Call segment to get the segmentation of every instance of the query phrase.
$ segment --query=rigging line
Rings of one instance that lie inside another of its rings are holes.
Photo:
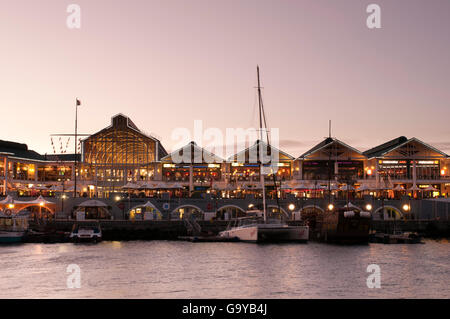
[[[255,115],[257,107],[257,98],[258,94],[255,90],[254,101],[252,111],[252,112],[249,123],[249,127],[254,127],[255,121],[254,123],[255,117]]]
[[[267,126],[267,122],[266,118],[265,113],[262,96],[260,89],[259,76],[259,67],[258,70],[258,85],[259,99],[259,103],[261,110],[260,116],[262,114],[264,121],[263,120],[266,131],[266,134],[268,149],[270,149],[270,155],[272,159],[272,151],[269,138],[269,134]],[[275,193],[276,201],[279,213],[282,214],[279,198],[278,194],[278,190],[276,178],[276,175],[273,168],[272,169],[272,178],[273,180]],[[272,160],[271,158],[270,164],[271,162],[271,166],[273,165]],[[262,127],[261,118],[260,119],[260,123],[262,129]],[[262,137],[262,133],[261,131],[261,135]],[[262,172],[259,173],[262,174]],[[265,187],[264,184],[263,187]],[[277,168],[278,170],[278,165]]]

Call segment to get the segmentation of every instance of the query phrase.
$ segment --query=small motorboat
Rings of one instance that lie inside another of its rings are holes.
[[[394,231],[393,234],[389,234],[377,232],[371,234],[370,238],[370,242],[374,243],[393,244],[419,244],[423,243],[422,238],[418,233],[414,232],[408,232]]]
[[[102,232],[101,228],[99,224],[95,225],[84,225],[74,224],[74,225],[69,237],[72,242],[91,242],[96,243],[102,240]]]

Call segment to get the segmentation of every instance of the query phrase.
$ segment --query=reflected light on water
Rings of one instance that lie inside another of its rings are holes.
[[[34,253],[36,255],[41,255],[43,252],[43,246],[42,244],[38,244],[34,246],[33,254]]]
[[[448,263],[449,242],[427,240],[425,245],[393,245],[373,244],[361,246],[344,246],[320,244],[312,242],[307,244],[265,245],[238,243],[199,243],[160,241],[149,241],[103,242],[99,244],[75,245],[70,243],[45,245],[37,244],[23,244],[12,248],[0,247],[1,258],[0,277],[0,298],[216,298],[450,298],[450,275]],[[67,267],[70,263],[79,265],[82,272],[82,287],[78,289],[66,289]],[[368,289],[366,284],[368,264],[378,264],[381,269],[381,289]]]
[[[113,249],[121,249],[122,247],[122,243],[119,241],[112,241],[111,244]]]

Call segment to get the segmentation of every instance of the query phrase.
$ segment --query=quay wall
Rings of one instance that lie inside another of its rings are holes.
[[[183,221],[136,221],[98,220],[102,230],[104,240],[176,240],[180,236],[185,236],[192,235],[188,231]],[[410,231],[417,232],[425,237],[432,238],[450,238],[450,222],[446,221],[422,220],[412,220],[408,221],[372,221],[371,228],[374,230],[387,233],[391,233],[395,230],[400,231]],[[53,220],[44,224],[37,224],[32,222],[30,225],[32,229],[48,233],[63,232],[70,232],[75,223],[84,224],[92,224],[94,221]],[[215,221],[197,221],[203,233],[213,235],[227,228],[228,222],[217,220]],[[294,225],[298,225],[300,221],[290,221],[289,224]]]
[[[204,194],[203,198],[171,198],[167,197],[157,198],[125,198],[118,200],[113,195],[109,198],[99,198],[99,200],[107,204],[113,220],[123,220],[127,219],[127,212],[134,207],[144,204],[149,201],[162,213],[164,219],[169,219],[171,214],[180,207],[185,206],[190,206],[198,208],[204,213],[214,213],[218,210],[225,207],[230,207],[239,208],[243,211],[248,210],[250,204],[256,205],[262,203],[262,199],[256,198],[252,195],[248,195],[244,198],[239,199],[213,198],[208,194]],[[389,199],[376,199],[369,196],[365,196],[363,198],[353,199],[349,199],[351,203],[364,211],[369,203],[374,220],[383,219],[381,212],[383,208],[390,209],[395,209],[401,217],[401,219],[450,221],[450,201],[428,200],[414,200],[407,197],[395,200]],[[341,207],[346,205],[346,201],[342,200],[322,198],[315,199],[297,198],[293,196],[287,196],[286,198],[278,200],[284,213],[291,219],[294,212],[300,213],[304,210],[308,208],[314,207],[322,211],[326,210],[330,202],[336,207]],[[56,198],[47,198],[56,204],[56,219],[66,219],[70,217],[75,207],[90,198],[69,198],[63,201]],[[273,207],[277,207],[277,201],[273,199],[267,199],[267,205]],[[292,212],[289,208],[292,203],[295,206]],[[407,212],[403,207],[408,206]]]

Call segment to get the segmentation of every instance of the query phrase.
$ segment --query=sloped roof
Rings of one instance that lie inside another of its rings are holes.
[[[173,161],[172,157],[176,155],[178,157],[183,158],[185,150],[189,149],[191,157],[189,163],[200,163],[205,162],[205,155],[213,160],[214,163],[219,163],[223,162],[223,159],[216,155],[199,146],[193,141],[181,148],[180,148],[161,158],[161,161]]]
[[[140,134],[157,142],[158,146],[158,157],[155,161],[159,161],[160,159],[168,154],[159,139],[158,139],[153,136],[146,134],[139,129],[132,121],[129,117],[123,114],[119,113],[111,117],[111,125],[110,125],[95,133],[82,140],[84,141],[90,138],[106,132],[110,130],[111,128],[116,127],[128,128]]]
[[[399,137],[394,139],[363,152],[363,154],[370,158],[381,156],[386,153],[403,144],[409,140],[404,136],[401,136]]]
[[[255,153],[257,160],[259,157],[259,146],[260,142],[263,147],[263,149],[268,149],[267,154],[264,154],[264,156],[272,156],[272,152],[278,153],[278,154],[283,156],[285,160],[292,160],[295,158],[294,157],[283,151],[282,151],[271,145],[270,144],[270,148],[268,148],[269,145],[263,141],[259,140],[257,140],[253,145],[233,155],[228,158],[228,161],[237,161],[240,157],[244,156],[246,162],[250,161],[249,160],[249,153],[252,151],[256,151],[256,155]],[[280,160],[280,155],[279,158]]]
[[[364,152],[367,157],[370,158],[380,157],[398,148],[411,142],[416,142],[424,146],[445,157],[449,156],[445,153],[422,141],[414,137],[408,140],[405,136],[401,136],[401,137],[391,140],[385,143]]]
[[[15,157],[26,159],[35,160],[44,160],[44,157],[38,153],[32,150],[29,150],[27,145],[25,144],[8,141],[0,140],[0,153],[9,153],[8,155]]]
[[[316,152],[334,143],[337,143],[359,154],[363,155],[364,154],[360,151],[337,139],[335,138],[329,137],[327,138],[326,138],[322,141],[306,152],[299,156],[299,158],[304,158],[315,153]]]
[[[0,153],[7,153],[9,156],[27,160],[32,160],[56,162],[63,161],[75,161],[75,154],[49,154],[51,155],[46,154],[42,155],[32,150],[29,150],[27,145],[25,144],[7,141],[0,140]],[[81,158],[81,154],[77,154],[77,160],[79,161]]]

